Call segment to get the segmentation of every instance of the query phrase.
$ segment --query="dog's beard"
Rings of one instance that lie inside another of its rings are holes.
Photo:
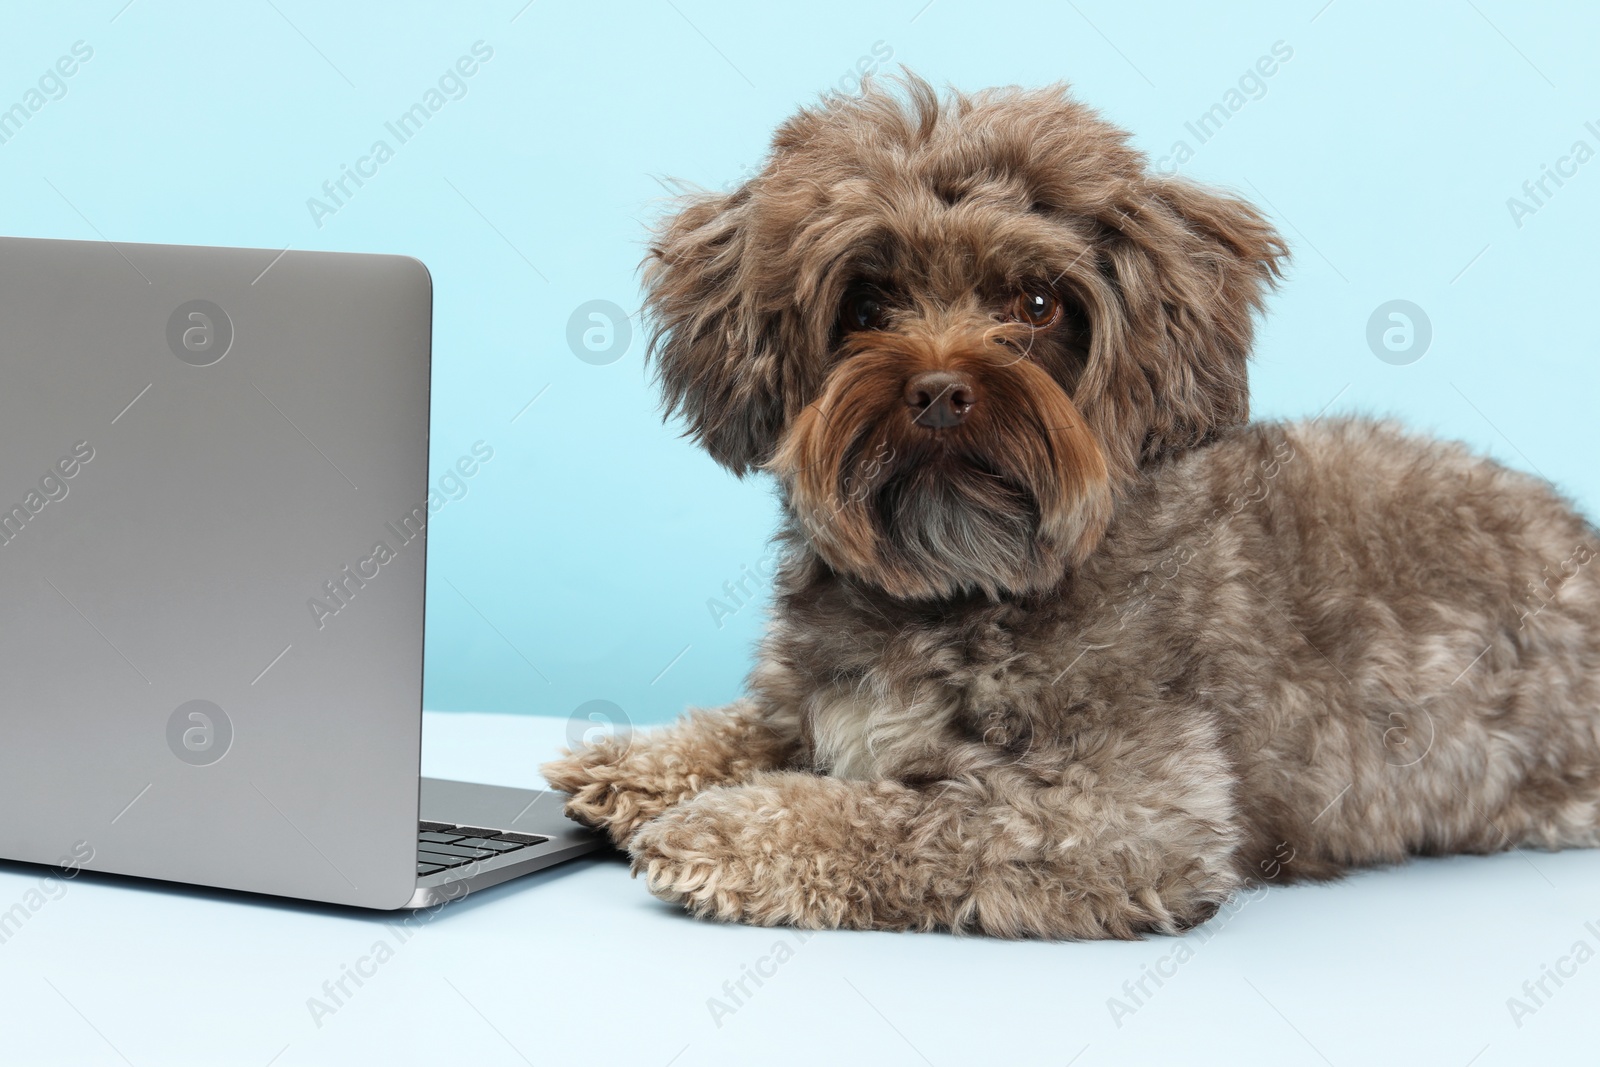
[[[825,383],[820,398],[793,421],[770,467],[785,486],[787,504],[801,532],[823,560],[835,569],[903,599],[929,599],[979,591],[989,596],[1037,591],[1058,582],[1069,565],[1081,561],[1098,541],[1109,518],[1110,499],[1105,460],[1095,438],[1063,389],[1038,365],[1006,347],[990,344],[960,357],[934,360],[911,345],[889,341],[840,361]],[[915,423],[902,395],[909,376],[924,369],[957,369],[974,380],[980,398],[962,424],[932,432]]]
[[[1038,537],[1041,516],[1036,499],[1028,489],[991,470],[978,458],[936,459],[926,465],[917,464],[894,476],[874,495],[874,516],[884,555],[898,563],[896,569],[924,575],[946,572],[988,592],[1031,582],[1031,576],[1049,577],[1059,572],[1042,550]]]

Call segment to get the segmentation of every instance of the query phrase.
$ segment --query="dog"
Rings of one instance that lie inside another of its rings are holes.
[[[1322,879],[1411,856],[1600,844],[1600,537],[1550,485],[1452,445],[1361,418],[1250,423],[1246,366],[1255,318],[1286,262],[1287,245],[1250,203],[1151,170],[1125,134],[1059,87],[942,94],[908,73],[898,84],[824,99],[780,126],[763,169],[732,192],[690,194],[657,229],[643,269],[653,365],[669,416],[732,473],[769,472],[780,489],[784,517],[770,623],[743,699],[653,732],[580,747],[542,769],[574,819],[607,832],[657,896],[703,917],[762,925],[971,933],[1007,938],[1096,939],[1179,932],[1203,922],[1242,887]]]

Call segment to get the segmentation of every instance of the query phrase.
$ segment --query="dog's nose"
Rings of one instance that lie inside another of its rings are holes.
[[[905,401],[914,413],[913,422],[928,429],[941,429],[953,427],[964,421],[976,403],[976,390],[971,380],[958,372],[941,370],[917,374],[907,382],[904,392]]]

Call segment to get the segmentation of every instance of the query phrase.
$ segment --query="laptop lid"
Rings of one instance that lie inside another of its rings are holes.
[[[413,893],[420,751],[431,308],[431,278],[418,260],[390,256],[0,238],[0,743],[0,857],[378,908],[401,907]]]

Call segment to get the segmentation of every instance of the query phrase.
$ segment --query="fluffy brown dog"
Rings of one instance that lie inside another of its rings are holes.
[[[1008,937],[1101,938],[1180,930],[1202,921],[1243,884],[1330,877],[1353,865],[1400,861],[1409,854],[1596,845],[1600,831],[1600,591],[1596,531],[1547,485],[1451,446],[1364,421],[1247,424],[1246,362],[1254,313],[1286,249],[1248,203],[1150,173],[1123,133],[1056,89],[939,96],[913,78],[899,91],[829,99],[782,126],[765,169],[737,191],[691,197],[658,233],[645,273],[665,402],[718,461],[734,471],[769,470],[782,486],[787,551],[748,698],[651,734],[587,747],[544,768],[577,819],[609,831],[658,895],[702,915],[759,924],[970,931]]]

